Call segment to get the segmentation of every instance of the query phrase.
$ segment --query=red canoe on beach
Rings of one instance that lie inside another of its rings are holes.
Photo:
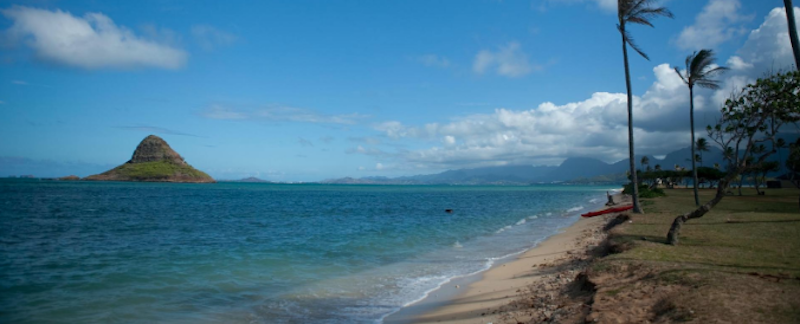
[[[583,217],[591,217],[605,214],[609,213],[620,212],[629,210],[633,208],[633,205],[627,205],[625,206],[615,207],[587,213],[580,215]]]

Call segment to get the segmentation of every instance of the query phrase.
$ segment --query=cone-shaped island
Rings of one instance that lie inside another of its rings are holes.
[[[88,176],[84,180],[105,181],[132,181],[155,182],[211,183],[216,182],[209,175],[192,167],[160,137],[151,134],[143,140],[137,147],[129,161],[115,168],[100,174]]]

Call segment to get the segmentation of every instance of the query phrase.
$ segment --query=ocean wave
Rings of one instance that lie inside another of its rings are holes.
[[[538,219],[538,215],[534,215],[532,216],[531,216],[528,218],[533,220],[534,219]]]
[[[591,203],[596,203],[602,201],[598,198],[595,198],[588,201]]]
[[[519,221],[514,225],[521,225],[526,223],[526,219],[522,219]]]
[[[463,246],[461,245],[459,241],[456,241],[453,245],[454,248],[462,248]]]
[[[577,207],[570,208],[565,211],[568,213],[570,213],[579,211],[585,208],[582,206],[575,206]]]
[[[508,229],[513,228],[511,227],[513,226],[510,225],[506,226],[502,228],[501,228],[495,232],[495,234],[499,234],[503,232]]]

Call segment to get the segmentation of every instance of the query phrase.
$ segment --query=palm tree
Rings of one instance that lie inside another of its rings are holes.
[[[713,50],[704,49],[687,56],[685,63],[687,68],[684,75],[676,66],[674,70],[687,85],[689,89],[690,99],[690,120],[691,142],[691,153],[693,158],[696,155],[695,150],[694,118],[694,111],[693,90],[695,85],[710,89],[719,89],[719,81],[712,78],[729,68],[714,65],[716,60]],[[693,178],[694,184],[694,195],[696,206],[699,206],[698,185],[698,180],[695,159],[692,159]]]
[[[618,23],[617,28],[621,35],[626,82],[627,98],[628,122],[629,150],[629,159],[631,176],[633,191],[633,209],[634,213],[643,213],[638,198],[638,180],[636,175],[635,164],[632,111],[632,95],[630,71],[628,60],[627,48],[629,44],[635,51],[649,61],[649,57],[635,44],[634,40],[626,28],[627,23],[646,25],[652,27],[651,19],[660,16],[673,17],[672,13],[664,7],[652,7],[657,0],[618,0]]]
[[[792,0],[784,0],[784,3],[786,12],[788,29],[789,29],[789,34],[795,60],[795,68],[800,70],[800,50],[797,32]]]
[[[654,168],[657,171],[661,171],[662,169],[660,164],[656,164]]]
[[[703,166],[702,161],[703,156],[703,152],[708,152],[709,150],[708,141],[704,138],[698,138],[696,144],[696,150],[699,152],[700,158],[698,161],[701,163],[701,167]]]
[[[647,156],[643,156],[641,160],[641,164],[643,169],[645,169],[645,166],[648,165],[649,165],[649,158]]]

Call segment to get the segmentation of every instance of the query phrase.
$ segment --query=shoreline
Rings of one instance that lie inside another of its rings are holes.
[[[566,283],[572,280],[556,274],[573,254],[583,254],[588,249],[600,244],[606,236],[601,229],[609,220],[620,213],[612,213],[606,215],[588,218],[581,218],[529,249],[515,256],[497,263],[487,270],[479,273],[451,280],[432,292],[422,299],[387,316],[381,322],[388,324],[427,323],[476,323],[483,324],[502,320],[502,307],[512,303],[530,291],[530,287],[535,284],[540,284],[557,278]],[[620,192],[614,194],[615,202],[623,200]]]

